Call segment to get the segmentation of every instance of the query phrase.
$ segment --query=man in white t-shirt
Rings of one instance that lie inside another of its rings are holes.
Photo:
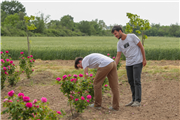
[[[119,89],[118,82],[117,67],[115,61],[109,57],[106,56],[98,53],[93,53],[83,57],[85,58],[80,57],[76,58],[75,63],[75,68],[77,69],[82,68],[80,69],[84,69],[84,79],[87,79],[86,73],[88,73],[88,68],[97,68],[97,72],[93,83],[94,85],[94,91],[95,103],[90,105],[90,107],[94,107],[99,109],[101,108],[102,100],[102,85],[107,75],[108,78],[110,87],[112,91],[113,95],[112,107],[111,107],[108,109],[115,110],[119,110]]]
[[[142,67],[146,65],[146,60],[144,48],[141,43],[138,37],[134,34],[127,34],[123,33],[121,26],[114,26],[111,31],[114,35],[114,36],[118,38],[119,40],[117,44],[117,55],[115,60],[118,65],[122,52],[125,56],[126,58],[126,69],[127,73],[128,81],[130,85],[132,94],[132,101],[128,104],[125,106],[140,106],[141,100],[141,77]]]

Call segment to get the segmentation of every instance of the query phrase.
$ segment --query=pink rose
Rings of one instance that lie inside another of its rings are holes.
[[[34,71],[34,69],[31,70]]]
[[[19,100],[16,101],[19,102]]]
[[[75,101],[78,101],[80,99],[76,98]]]
[[[71,74],[69,74],[68,77],[71,77]]]
[[[27,102],[31,99],[27,96],[24,96],[23,99],[24,102]]]
[[[90,74],[90,77],[94,76],[92,75],[94,74]]]
[[[90,102],[88,99],[87,102]]]
[[[8,94],[11,98],[14,94],[14,90],[10,90],[12,91],[8,92]]]
[[[115,59],[115,57],[112,58]]]
[[[6,71],[7,70],[6,67],[3,67],[3,70]]]
[[[24,52],[20,52],[20,54],[24,54]]]
[[[8,74],[5,70],[5,74],[8,75]]]
[[[67,78],[67,75],[65,75],[64,74],[63,79]]]
[[[6,59],[6,62],[9,62],[10,60],[11,59]]]
[[[81,95],[81,100],[85,100],[86,99],[82,96]]]
[[[36,106],[35,104],[34,107],[39,108],[39,105]]]
[[[2,50],[1,53],[2,54],[3,54]]]
[[[32,60],[29,61],[32,62]]]
[[[107,85],[106,83],[105,87],[109,86]]]
[[[2,101],[5,102],[8,100],[8,99],[7,98]]]
[[[56,112],[59,114],[61,114],[61,112],[59,111]]]
[[[33,57],[33,55],[30,55],[30,57]]]
[[[9,69],[10,71],[10,66],[7,66]]]
[[[15,64],[11,64],[14,66],[15,66]]]
[[[73,76],[76,78],[79,76],[75,74]]]
[[[55,79],[58,81],[60,81],[62,79],[59,77]]]
[[[42,97],[41,100],[43,103],[47,102],[47,99],[44,97]]]
[[[2,58],[1,61],[2,62],[4,63],[4,60]]]
[[[9,53],[9,51],[6,51],[6,53]]]
[[[33,60],[34,63],[35,61],[35,59],[31,59]]]
[[[10,102],[14,102],[11,100],[7,101]]]
[[[26,103],[26,107],[31,108],[32,107],[32,103]]]
[[[91,99],[91,95],[87,95],[87,99]]]
[[[13,61],[10,61],[10,64],[13,64]]]
[[[33,103],[34,105],[37,101],[37,99],[34,99]]]
[[[111,54],[108,53],[107,55],[109,56]]]
[[[88,76],[88,73],[85,74]]]
[[[26,58],[31,58],[29,56]]]
[[[79,77],[83,77],[83,74],[79,74]]]
[[[23,93],[19,93],[18,96],[19,98],[23,98],[24,96],[24,94]]]

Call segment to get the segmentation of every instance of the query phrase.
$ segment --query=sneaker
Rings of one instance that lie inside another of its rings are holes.
[[[97,109],[101,109],[101,107],[95,107],[95,105],[94,104],[90,104],[89,107],[93,107]]]
[[[134,102],[135,101],[131,101],[131,102],[125,105],[126,106],[131,106]]]
[[[141,102],[136,101],[130,106],[134,107],[142,105],[139,103]]]
[[[108,108],[113,111],[119,111],[114,109],[113,110],[112,106]]]

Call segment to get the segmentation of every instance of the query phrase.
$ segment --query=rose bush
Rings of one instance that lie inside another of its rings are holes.
[[[3,107],[7,107],[6,108],[3,112],[2,110],[2,114],[8,113],[10,115],[8,119],[17,120],[23,119],[23,120],[27,119],[36,120],[40,119],[41,120],[58,120],[64,116],[65,114],[62,110],[58,111],[54,111],[47,106],[50,103],[48,103],[46,98],[44,97],[41,98],[41,101],[37,101],[35,98],[32,103],[29,97],[24,95],[23,93],[19,93],[17,96],[13,90],[9,92],[7,98],[6,96],[3,102]]]

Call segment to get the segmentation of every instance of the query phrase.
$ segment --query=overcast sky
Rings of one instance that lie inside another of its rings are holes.
[[[16,0],[20,2],[25,6],[27,15],[33,15],[37,16],[38,11],[39,12],[44,13],[46,17],[46,15],[50,15],[50,20],[58,20],[65,15],[70,15],[74,18],[74,22],[79,22],[83,20],[85,20],[89,21],[97,19],[99,20],[103,20],[106,24],[107,25],[120,24],[124,26],[129,20],[126,15],[127,11],[128,12],[139,15],[141,19],[145,19],[149,20],[150,23],[160,24],[161,25],[169,25],[179,23],[180,17],[180,11],[179,6],[180,8],[180,4],[179,0],[149,0],[123,0],[114,0],[110,1],[106,0],[67,0],[63,2],[62,0]]]

